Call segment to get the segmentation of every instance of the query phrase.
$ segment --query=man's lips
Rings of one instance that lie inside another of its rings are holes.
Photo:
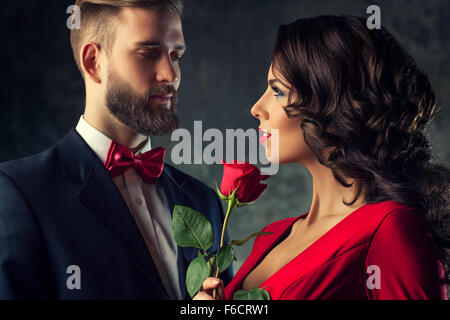
[[[262,133],[262,136],[260,136],[259,141],[262,144],[268,140],[271,136],[271,134],[267,132],[260,128],[257,129]]]
[[[168,94],[164,95],[154,95],[150,96],[150,99],[160,102],[170,102],[173,96],[172,94]]]

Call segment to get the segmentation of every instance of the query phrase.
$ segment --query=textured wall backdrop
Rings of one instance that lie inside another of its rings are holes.
[[[373,3],[381,7],[381,21],[409,51],[428,74],[437,95],[441,113],[431,126],[430,137],[434,150],[434,160],[450,164],[449,138],[450,100],[449,82],[450,78],[449,48],[450,30],[448,23],[450,16],[450,0],[398,0],[394,1],[250,0],[185,0],[184,33],[188,48],[182,63],[182,79],[179,109],[182,127],[192,130],[194,120],[203,120],[203,129],[218,128],[224,132],[226,128],[257,128],[259,122],[250,116],[250,108],[263,92],[271,54],[278,25],[288,23],[299,18],[327,14],[350,14],[366,16],[366,8]],[[73,60],[69,40],[69,31],[66,27],[66,8],[73,2],[68,0],[40,1],[3,1],[0,11],[0,95],[0,162],[37,153],[57,142],[75,125],[84,108],[84,87]],[[231,238],[241,238],[278,219],[299,215],[308,211],[312,195],[311,177],[304,167],[292,164],[282,166],[278,174],[270,179],[270,187],[254,205],[237,210],[231,219],[230,232]],[[221,176],[221,165],[182,165],[181,169],[197,177],[212,187]],[[239,259],[235,264],[235,272],[249,252],[252,242],[237,250]],[[169,150],[174,146],[169,137],[153,139],[153,145],[164,144]]]

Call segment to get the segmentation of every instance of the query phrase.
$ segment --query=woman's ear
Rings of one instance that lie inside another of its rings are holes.
[[[80,64],[84,74],[85,79],[89,78],[96,83],[102,83],[100,71],[100,59],[101,49],[96,43],[92,42],[88,42],[84,44],[80,51]]]

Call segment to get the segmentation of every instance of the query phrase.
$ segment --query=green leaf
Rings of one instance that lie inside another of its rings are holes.
[[[188,267],[186,274],[186,284],[187,290],[192,299],[201,287],[205,279],[209,276],[207,263],[202,255],[198,254],[200,255],[192,261]]]
[[[271,298],[269,292],[263,288],[254,288],[249,291],[241,290],[236,291],[233,296],[233,300],[271,300]]]
[[[214,236],[210,222],[200,213],[188,207],[179,205],[175,205],[173,210],[172,231],[174,239],[179,246],[184,247],[193,247],[201,249],[205,251],[209,249],[213,244]]]
[[[225,271],[231,264],[236,258],[236,257],[235,253],[233,249],[230,245],[227,245],[220,248],[217,254],[217,262],[220,273],[221,272]]]
[[[273,233],[271,232],[257,232],[252,234],[246,238],[242,240],[232,240],[230,243],[230,245],[235,245],[240,246],[244,244],[252,238],[255,237],[262,235],[268,235]]]
[[[261,289],[261,293],[263,298],[263,300],[271,300],[270,294],[266,289],[262,288],[259,289]]]

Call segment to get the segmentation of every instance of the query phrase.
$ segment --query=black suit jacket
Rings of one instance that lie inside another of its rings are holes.
[[[37,155],[0,164],[0,299],[169,299],[148,249],[128,208],[115,184],[97,156],[73,128],[58,144]],[[222,206],[214,191],[201,182],[166,163],[159,179],[165,191],[172,213],[174,204],[189,206],[205,215],[213,227],[215,242],[210,251],[218,249],[223,218]],[[197,256],[197,249],[178,247],[178,263],[182,296],[186,297],[185,274],[189,262]],[[68,266],[75,266],[79,269],[80,289],[67,284],[74,273]],[[231,266],[222,276],[226,284],[232,277]]]

